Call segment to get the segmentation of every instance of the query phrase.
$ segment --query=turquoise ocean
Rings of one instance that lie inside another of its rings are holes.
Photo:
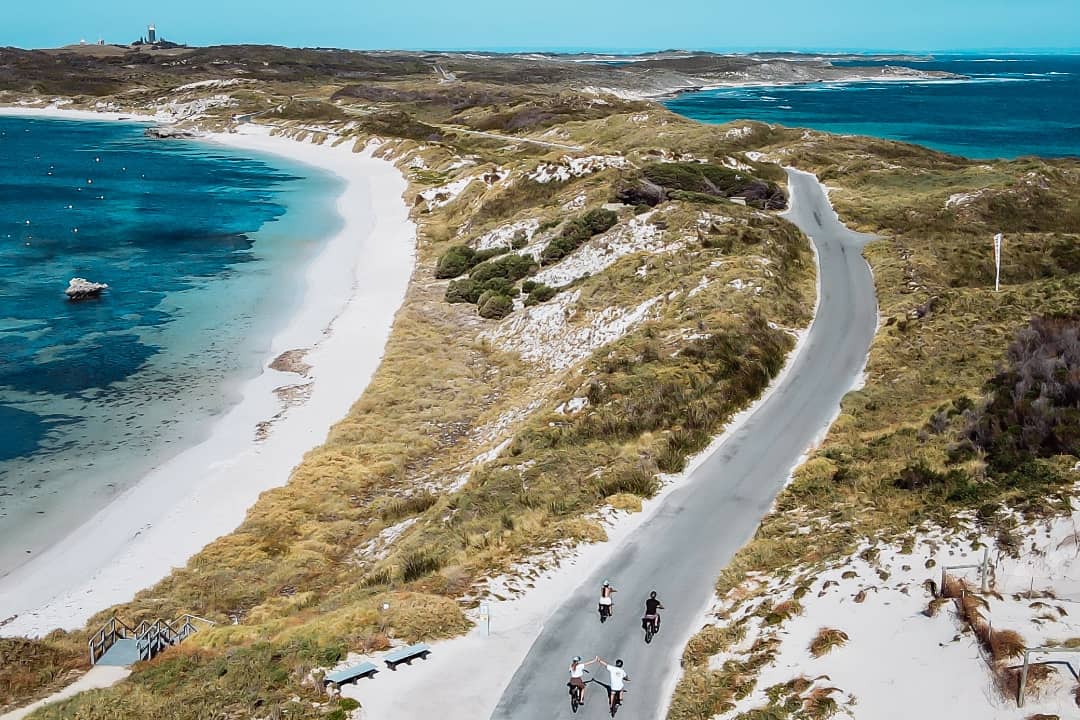
[[[261,371],[274,336],[302,297],[303,267],[341,226],[335,206],[342,182],[332,175],[273,156],[254,155],[199,141],[150,139],[141,124],[0,116],[0,428],[0,577],[89,516],[159,463],[202,440],[215,420],[239,400],[238,387]],[[101,298],[69,303],[63,292],[72,276],[110,285]]]
[[[921,70],[940,70],[963,76],[964,80],[831,83],[726,88],[686,94],[665,103],[669,109],[702,122],[718,124],[745,118],[792,127],[804,127],[837,133],[873,136],[919,144],[949,153],[977,159],[1012,158],[1031,154],[1047,157],[1080,156],[1080,55],[938,55],[915,61],[876,62],[864,60],[838,60],[837,65],[899,65]]]

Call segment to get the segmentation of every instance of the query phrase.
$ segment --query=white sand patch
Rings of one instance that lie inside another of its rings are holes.
[[[741,162],[730,156],[726,156],[722,161],[723,166],[740,171],[753,172],[754,168],[751,166]]]
[[[710,279],[706,277],[702,277],[698,284],[688,292],[688,297],[693,297],[709,287],[710,283]]]
[[[514,239],[520,234],[525,238],[526,242],[530,242],[540,226],[540,221],[536,219],[528,219],[500,226],[478,237],[473,245],[476,250],[484,250],[499,247],[509,247]]]
[[[556,163],[542,163],[525,177],[538,183],[561,182],[595,173],[610,168],[622,169],[628,166],[625,157],[614,155],[610,156],[592,156],[577,158],[566,156]]]
[[[575,397],[570,400],[561,404],[556,408],[555,412],[562,415],[574,415],[589,405],[588,398],[584,397]]]
[[[363,561],[381,560],[388,556],[392,549],[393,543],[419,520],[419,517],[411,517],[384,529],[376,536],[358,548],[355,552],[356,559]]]
[[[988,190],[985,189],[976,191],[956,193],[952,194],[946,201],[945,205],[945,209],[960,208],[975,202],[986,194]]]
[[[295,312],[267,348],[266,365],[289,349],[311,348],[305,357],[314,385],[307,401],[289,408],[264,441],[254,442],[255,427],[281,410],[275,389],[292,381],[291,375],[268,368],[238,389],[242,399],[215,423],[208,439],[165,462],[58,543],[0,580],[0,618],[18,616],[0,630],[0,634],[40,636],[58,627],[73,629],[82,626],[95,612],[130,599],[138,591],[160,580],[214,539],[237,528],[261,492],[284,484],[306,451],[323,443],[332,424],[343,417],[365,388],[380,361],[395,313],[403,299],[413,267],[415,230],[402,197],[407,183],[392,163],[371,157],[371,149],[355,155],[349,143],[336,146],[303,144],[271,135],[269,127],[246,125],[233,134],[214,135],[213,140],[241,150],[279,154],[338,175],[345,182],[336,206],[345,223],[303,272],[307,289]],[[79,116],[51,110],[65,119]]]
[[[798,677],[828,677],[828,686],[838,688],[833,698],[856,709],[856,717],[896,717],[896,708],[904,708],[904,717],[946,718],[1018,720],[1040,713],[1076,718],[1075,679],[1060,666],[1053,676],[1030,691],[1023,708],[1018,708],[1014,697],[1001,694],[983,648],[958,615],[953,601],[946,601],[932,618],[923,614],[933,598],[926,581],[940,582],[942,566],[979,564],[984,545],[990,548],[990,590],[983,613],[994,629],[1018,631],[1027,647],[1052,645],[1080,635],[1080,511],[1072,516],[1019,527],[1020,556],[1016,558],[997,548],[993,537],[980,534],[975,521],[962,519],[961,528],[948,534],[940,530],[920,533],[907,555],[900,546],[864,544],[856,554],[824,572],[811,568],[795,572],[789,580],[770,580],[765,596],[777,603],[790,598],[794,587],[809,580],[801,614],[775,628],[763,627],[757,619],[749,620],[750,636],[773,634],[780,642],[776,656],[764,666],[753,692],[717,718],[735,718],[740,713],[767,705],[767,689]],[[849,637],[846,644],[817,659],[808,650],[811,640],[825,627],[841,630]],[[735,621],[757,609],[757,598],[745,603],[723,602],[724,615]],[[747,641],[711,659],[711,665],[717,669],[725,660],[748,657]],[[977,594],[981,582],[976,568],[950,570]],[[1047,655],[1032,658],[1037,660],[1076,660],[1074,655]],[[804,529],[813,533],[814,520]]]
[[[664,232],[649,221],[657,211],[653,210],[635,217],[627,222],[618,224],[607,232],[592,238],[577,250],[553,266],[541,270],[534,277],[535,281],[554,286],[561,286],[588,275],[594,275],[609,267],[622,257],[641,252],[657,254],[677,251],[686,246],[682,240],[664,242]]]
[[[199,89],[213,89],[229,87],[245,84],[252,84],[256,82],[255,80],[242,78],[230,78],[228,79],[214,79],[195,82],[183,85],[175,88],[173,92],[182,92]]]
[[[569,201],[564,203],[560,206],[563,211],[573,211],[583,209],[587,202],[587,195],[583,193],[579,194]]]
[[[736,140],[748,137],[753,134],[753,128],[749,126],[743,126],[739,127],[729,128],[724,134],[724,138],[730,140]]]
[[[156,117],[166,119],[171,122],[198,118],[213,109],[234,107],[237,103],[230,95],[219,94],[205,98],[199,98],[189,101],[181,101],[162,98],[152,107],[156,112]]]
[[[519,353],[524,360],[553,370],[562,370],[583,359],[596,349],[623,336],[628,330],[645,319],[652,308],[662,297],[651,298],[631,309],[612,307],[599,312],[587,311],[579,318],[576,306],[580,291],[559,294],[549,302],[526,309],[505,319],[493,330],[485,332],[483,336],[504,350]]]
[[[450,182],[441,186],[424,190],[418,194],[425,200],[428,211],[443,207],[454,201],[477,178],[473,176],[467,176]]]

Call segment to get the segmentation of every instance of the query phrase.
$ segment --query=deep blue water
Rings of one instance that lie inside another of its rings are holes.
[[[820,83],[787,86],[761,86],[719,89],[683,95],[665,103],[671,110],[700,121],[719,124],[745,118],[794,127],[807,127],[835,133],[867,135],[909,142],[972,158],[1012,158],[1027,155],[1051,157],[1080,156],[1080,56],[977,56],[938,56],[928,61],[878,63],[845,60],[837,65],[901,65],[924,70],[942,70],[969,77],[966,81],[928,82]]]
[[[169,453],[198,440],[208,421],[236,401],[229,389],[259,371],[272,335],[299,296],[301,278],[296,266],[314,254],[340,221],[333,208],[339,180],[271,157],[249,157],[206,143],[146,139],[142,126],[133,123],[68,121],[0,116],[0,428],[0,546],[26,534],[29,515],[36,522],[33,538],[50,536],[60,520],[75,521],[128,485]],[[100,299],[71,303],[62,292],[75,275],[111,286]],[[10,568],[11,557],[0,551],[0,575]]]

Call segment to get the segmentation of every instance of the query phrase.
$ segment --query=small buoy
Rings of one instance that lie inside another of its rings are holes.
[[[78,228],[74,228],[73,231],[74,233],[78,233]]]
[[[95,160],[95,162],[99,163],[101,162],[100,157],[96,157]]]
[[[25,221],[26,226],[31,224],[31,221],[29,219]]]
[[[92,179],[87,179],[87,183],[88,185],[93,183]]]

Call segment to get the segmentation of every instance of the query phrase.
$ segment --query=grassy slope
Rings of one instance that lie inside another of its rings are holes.
[[[287,486],[265,493],[237,532],[213,542],[187,565],[118,611],[131,622],[190,611],[219,620],[223,625],[138,668],[129,681],[40,712],[35,717],[200,718],[214,716],[320,717],[333,708],[319,707],[317,687],[305,680],[312,668],[329,665],[348,651],[379,650],[396,640],[446,637],[468,627],[462,610],[477,581],[553,544],[604,536],[594,513],[608,502],[633,506],[632,497],[655,491],[657,470],[675,471],[736,411],[752,399],[779,368],[793,338],[781,328],[805,326],[813,292],[812,262],[805,238],[775,216],[733,204],[668,203],[656,213],[665,241],[683,244],[671,253],[630,255],[572,288],[580,293],[571,327],[612,306],[630,308],[648,298],[664,296],[651,320],[566,372],[551,374],[479,337],[495,324],[477,318],[474,306],[443,303],[446,282],[433,279],[434,260],[450,245],[515,218],[563,218],[562,204],[584,194],[589,207],[611,200],[622,175],[610,170],[549,187],[518,180],[510,190],[474,183],[457,201],[429,213],[419,202],[414,215],[420,224],[418,268],[372,384],[323,446],[309,453]],[[589,145],[596,154],[624,153],[638,164],[675,151],[713,158],[727,151],[723,132],[675,119],[655,107],[645,119],[613,107],[602,117],[557,126],[555,136]],[[381,129],[407,128],[383,150],[396,158],[422,154],[429,170],[408,170],[412,183],[407,199],[436,181],[463,173],[449,167],[456,157],[472,155],[478,164],[464,173],[558,161],[563,151],[446,133],[437,141],[416,141],[446,114],[427,109],[427,115]],[[291,102],[272,119],[279,123],[334,122],[323,105],[299,105],[318,96]],[[372,116],[393,117],[387,105],[347,104],[344,115],[362,120],[354,136],[365,139]],[[408,519],[417,520],[395,543],[375,555],[379,533]],[[54,637],[50,642],[73,658],[81,654],[85,635],[78,632]],[[558,403],[585,394],[592,407],[571,418],[553,413]],[[504,437],[512,442],[493,463],[472,469],[472,459]],[[704,210],[732,219],[702,230],[697,221]],[[242,110],[263,107],[273,98],[240,94]],[[32,688],[12,684],[7,698],[45,690],[49,677]],[[760,294],[734,291],[727,283],[736,279],[760,287]],[[470,479],[453,493],[444,489],[464,474]],[[530,415],[513,415],[529,403],[537,409]],[[472,109],[470,121],[483,126],[480,110]],[[703,277],[712,282],[691,296]],[[568,487],[566,477],[584,478]]]
[[[1075,312],[1080,288],[1080,167],[1076,162],[1023,160],[985,164],[950,158],[917,148],[859,138],[835,138],[813,133],[796,142],[773,145],[772,156],[816,173],[833,188],[832,197],[842,219],[854,226],[884,236],[864,252],[874,271],[883,323],[871,349],[864,388],[849,393],[824,445],[800,469],[752,541],[742,549],[717,583],[720,597],[753,599],[758,591],[744,583],[749,573],[784,574],[847,556],[861,540],[902,537],[923,522],[947,525],[957,512],[972,508],[993,528],[1002,504],[1036,515],[1067,510],[1072,483],[1061,470],[1076,460],[1039,462],[1022,475],[1005,479],[988,472],[980,456],[947,462],[965,421],[960,410],[981,400],[1014,335],[1034,316]],[[749,660],[710,670],[708,659],[738,639],[740,628],[720,618],[691,642],[684,656],[684,673],[669,718],[710,718],[750,691],[756,666],[767,659],[772,648],[764,642],[750,653]],[[893,485],[903,469],[922,463],[936,471],[959,470],[954,486],[904,490]],[[992,235],[1006,232],[1002,292],[993,293]],[[946,209],[950,196],[987,189],[981,196]],[[790,717],[814,716],[809,705]],[[798,531],[809,524],[816,528],[810,536]]]

